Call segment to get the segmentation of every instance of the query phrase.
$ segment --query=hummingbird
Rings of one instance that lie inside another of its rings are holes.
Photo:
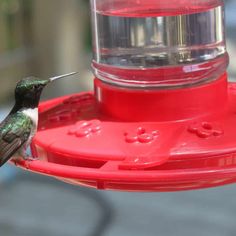
[[[47,79],[42,79],[34,77],[30,77],[22,79],[17,84],[15,90],[15,104],[14,106],[8,115],[0,124],[0,167],[13,157],[15,161],[18,159],[22,158],[26,160],[32,160],[32,157],[27,156],[26,151],[30,144],[33,138],[36,133],[38,124],[38,107],[40,99],[41,94],[46,85],[58,79],[59,79],[76,74],[78,72],[74,72],[62,75],[54,77]]]

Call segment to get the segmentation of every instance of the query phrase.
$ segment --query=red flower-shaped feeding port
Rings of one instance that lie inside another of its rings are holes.
[[[101,121],[97,120],[92,120],[90,121],[80,121],[76,123],[73,127],[69,129],[68,134],[70,135],[74,135],[79,138],[90,136],[101,131]]]
[[[189,132],[194,134],[201,138],[218,137],[224,134],[224,132],[222,128],[221,128],[219,124],[215,124],[208,122],[204,122],[200,123],[196,123],[190,126],[189,126],[188,130]]]
[[[159,135],[159,131],[155,130],[148,132],[147,132],[145,128],[141,127],[139,127],[135,132],[131,133],[125,132],[125,138],[126,142],[131,143],[141,143],[145,144],[146,143],[150,143],[155,140]]]

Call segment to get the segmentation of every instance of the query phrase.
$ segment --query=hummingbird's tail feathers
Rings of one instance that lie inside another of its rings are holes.
[[[55,77],[49,78],[50,83],[51,82],[55,80],[70,76],[77,74],[79,72],[71,72],[71,73],[60,75]]]
[[[19,138],[15,138],[12,142],[5,142],[2,138],[0,141],[0,146],[1,148],[0,153],[0,167],[2,167],[15,153],[22,145],[22,143],[20,139]]]

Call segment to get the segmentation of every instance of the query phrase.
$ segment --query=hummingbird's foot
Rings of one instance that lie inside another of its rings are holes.
[[[15,166],[18,166],[17,161],[16,159],[13,159],[13,164],[14,162]]]
[[[38,157],[26,156],[25,156],[22,158],[26,161],[36,161],[40,159]]]

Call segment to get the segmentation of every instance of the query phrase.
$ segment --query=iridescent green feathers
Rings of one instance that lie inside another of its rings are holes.
[[[43,80],[35,77],[29,77],[24,79],[23,79],[20,81],[18,83],[15,90],[15,94],[19,96],[23,96],[30,93],[31,91],[33,92],[37,92],[37,90],[43,91],[41,90],[51,81],[47,80]]]
[[[11,113],[14,113],[19,110],[23,108],[34,108],[38,106],[42,90],[50,81],[44,79],[44,80],[33,77],[29,77],[18,82],[18,83],[15,90],[15,97],[16,103]]]
[[[33,125],[32,120],[28,116],[21,112],[16,112],[16,113],[9,116],[0,124],[0,166],[1,166],[10,159],[12,155],[26,143],[30,135],[32,126]]]
[[[37,86],[44,86],[48,84],[49,82],[49,80],[47,79],[40,79],[36,77],[30,77],[23,79],[18,82],[16,88],[16,92],[27,92],[32,89],[33,89]]]

